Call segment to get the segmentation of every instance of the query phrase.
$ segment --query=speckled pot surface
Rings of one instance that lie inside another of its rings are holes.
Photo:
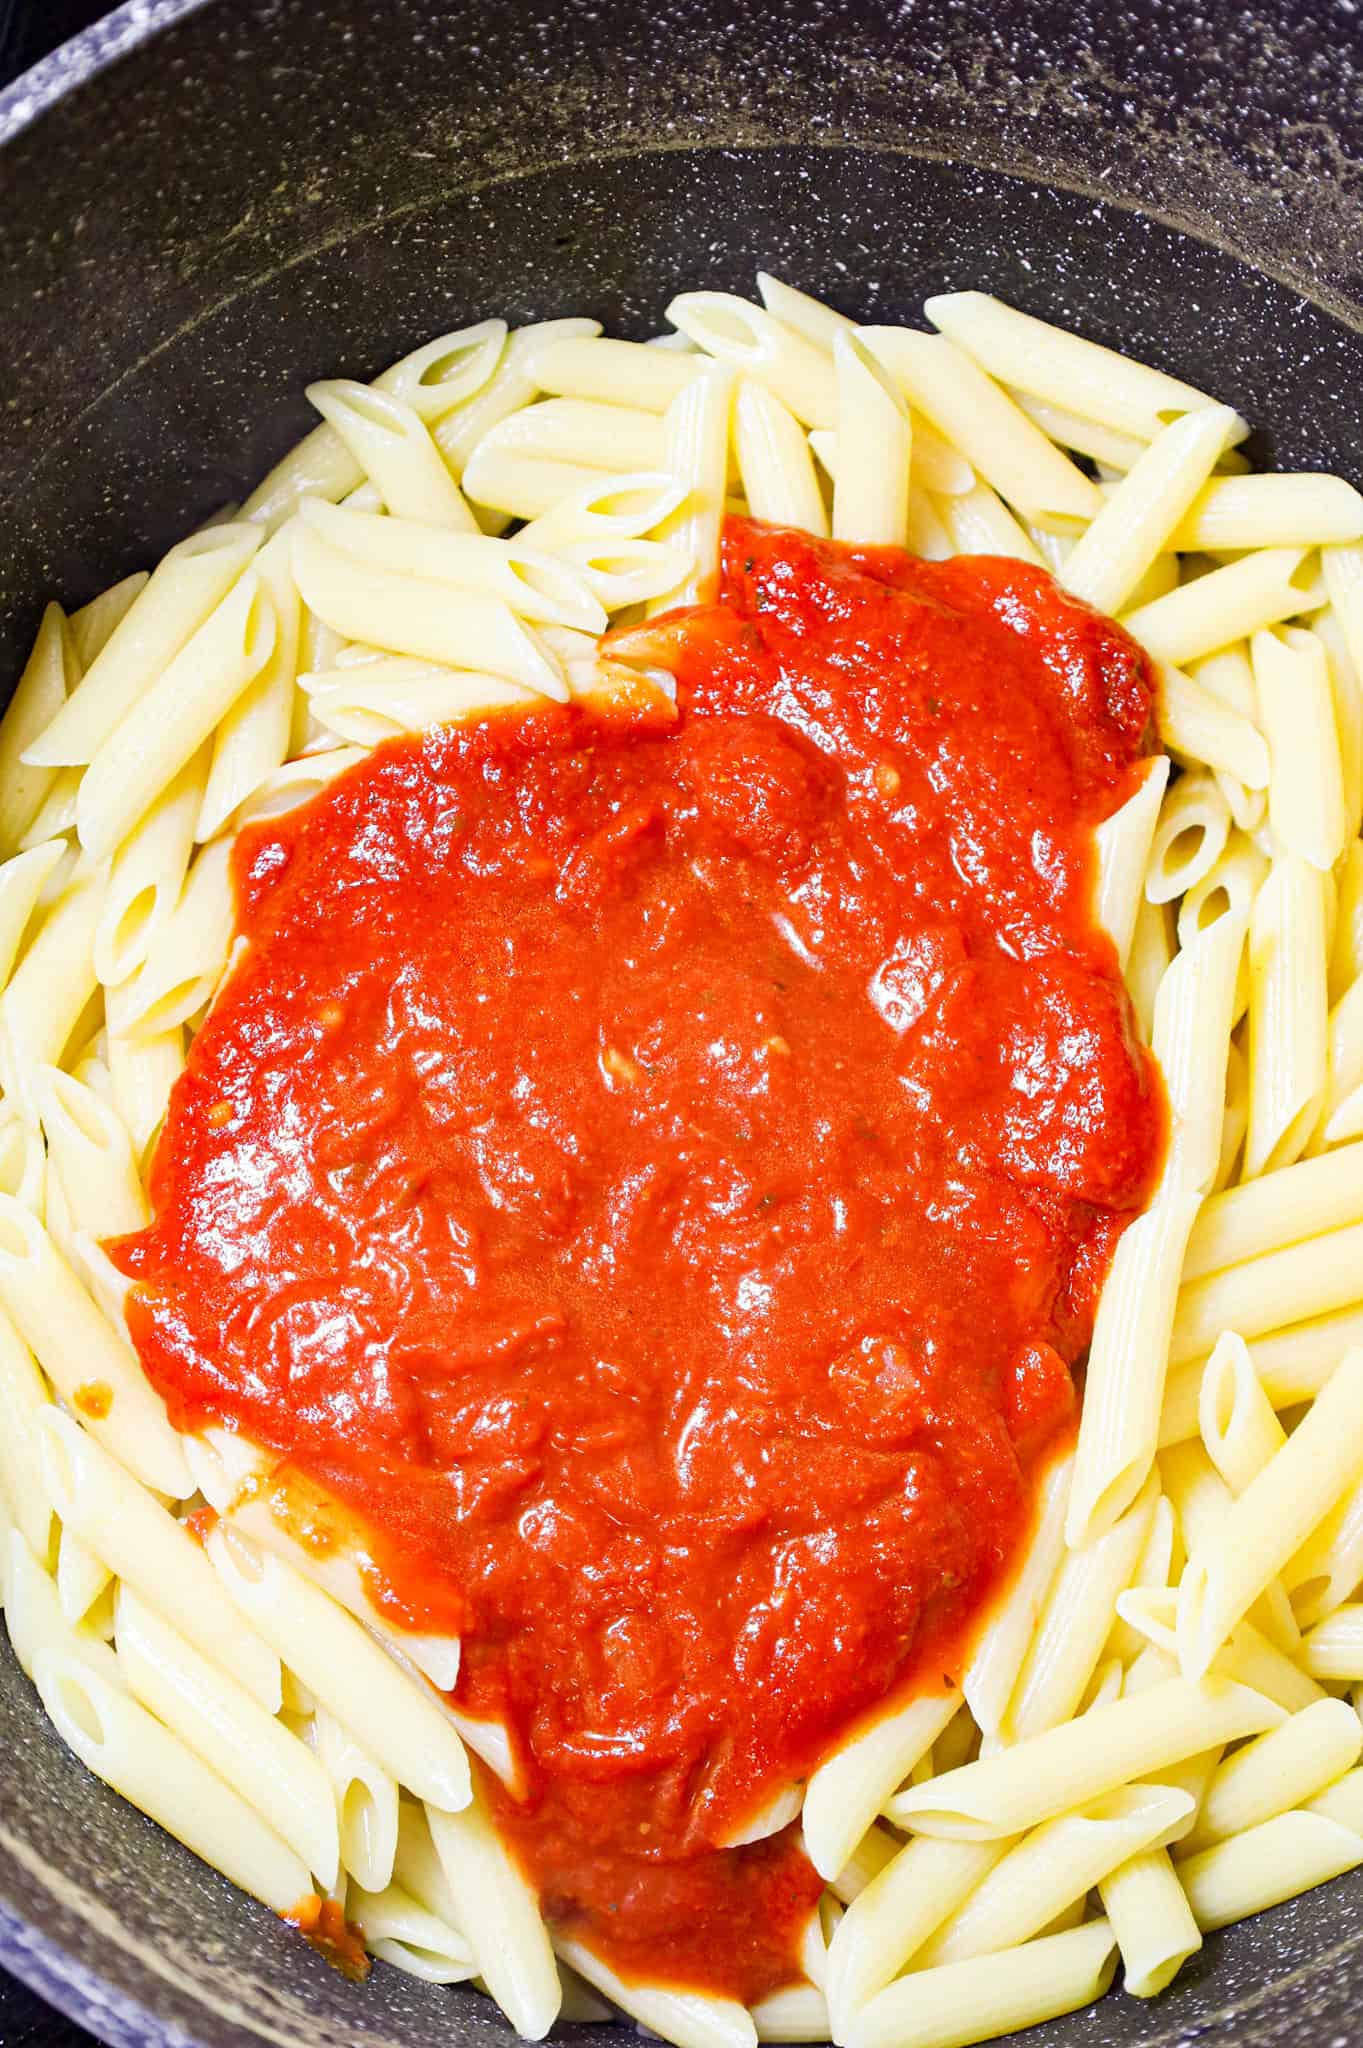
[[[589,310],[625,332],[649,333],[677,285],[745,284],[760,263],[868,318],[908,313],[928,290],[980,284],[1206,384],[1261,422],[1260,455],[1358,476],[1363,359],[1363,20],[1352,0],[1074,7],[1029,0],[775,0],[739,10],[726,0],[134,0],[0,97],[0,679],[11,679],[47,594],[78,602],[157,551],[263,469],[308,421],[299,388],[317,374],[372,371],[414,339],[498,311],[516,318]],[[437,2045],[507,2038],[487,2002],[379,1969],[358,1989],[87,1776],[47,1728],[6,1647],[0,1648],[0,1960],[112,2044]],[[1172,1994],[1151,2006],[1121,1997],[1028,2037],[1040,2044],[1205,2042],[1247,2048],[1347,2048],[1363,2038],[1363,1873],[1211,1941]]]

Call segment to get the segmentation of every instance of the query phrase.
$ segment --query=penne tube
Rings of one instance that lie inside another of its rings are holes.
[[[148,692],[174,667],[180,655],[217,612],[246,571],[261,541],[260,528],[237,521],[195,534],[168,551],[108,642],[58,713],[26,749],[34,761],[49,767],[90,764]],[[176,692],[185,689],[196,670],[193,663],[177,670]],[[202,644],[199,660],[208,652],[208,643]]]
[[[1225,1329],[1233,1328],[1250,1340],[1310,1319],[1315,1324],[1331,1316],[1330,1329],[1319,1338],[1332,1356],[1335,1331],[1347,1328],[1333,1320],[1332,1312],[1349,1309],[1357,1302],[1356,1263],[1363,1254],[1363,1225],[1355,1224],[1315,1236],[1191,1282],[1181,1289],[1171,1337],[1171,1362],[1178,1365],[1207,1353]]]
[[[1283,1575],[1297,1623],[1308,1629],[1344,1604],[1363,1583],[1363,1481],[1348,1490],[1319,1524],[1285,1568]]]
[[[149,945],[163,932],[180,897],[207,785],[211,750],[204,744],[165,785],[114,855],[95,933],[93,957],[96,976],[106,987],[122,983],[142,965]]]
[[[87,1085],[51,1066],[36,1070],[35,1096],[49,1155],[49,1168],[61,1182],[73,1229],[107,1238],[144,1228],[150,1213],[137,1171],[131,1140],[118,1114]]]
[[[1044,527],[1065,530],[1093,519],[1103,504],[1097,489],[970,358],[946,338],[893,327],[867,327],[861,331],[866,344],[900,383],[910,401],[1012,508]]]
[[[599,475],[559,500],[550,510],[530,522],[515,538],[515,545],[554,555],[577,543],[638,539],[654,531],[681,506],[687,494],[686,482],[661,470],[616,476]]]
[[[67,693],[77,679],[64,613],[55,603],[46,607],[30,654],[0,719],[0,853],[7,857],[15,853],[33,825],[56,782],[56,762],[26,759],[68,700]]]
[[[0,864],[0,991],[8,985],[21,945],[44,890],[62,858],[64,848],[61,840],[51,840],[19,853]]]
[[[309,1725],[310,1745],[329,1789],[338,1828],[340,1866],[364,1889],[381,1893],[392,1880],[399,1830],[399,1792],[395,1777],[360,1744],[347,1726],[319,1702],[314,1708]]]
[[[1208,1541],[1193,1548],[1180,1587],[1177,1624],[1180,1663],[1186,1675],[1194,1678],[1206,1671],[1221,1644],[1363,1468],[1363,1348],[1348,1353],[1286,1443],[1260,1471],[1220,1521]]]
[[[1076,1715],[1109,1636],[1116,1599],[1134,1578],[1152,1528],[1158,1490],[1153,1473],[1143,1492],[1122,1519],[1092,1545],[1063,1553],[1034,1629],[1002,1727],[1009,1742],[1025,1740]]]
[[[1310,1628],[1303,1638],[1300,1662],[1303,1669],[1311,1678],[1323,1683],[1356,1683],[1363,1679],[1363,1603],[1344,1602]]]
[[[561,1937],[555,1942],[558,1954],[617,2007],[635,2020],[638,2026],[675,2044],[677,2048],[747,2048],[758,2039],[756,2024],[745,2008],[734,2000],[703,1992],[690,1992],[621,1979],[583,1943]]]
[[[1347,1350],[1363,1341],[1363,1307],[1350,1307],[1258,1335],[1249,1355],[1273,1409],[1287,1408],[1316,1395]],[[1200,1392],[1207,1359],[1194,1358],[1171,1369],[1161,1423],[1161,1447],[1198,1433]]]
[[[103,877],[92,873],[66,890],[46,915],[0,997],[0,1069],[6,1086],[27,1118],[37,1118],[32,1085],[38,1067],[58,1063],[95,987],[93,947],[103,900]]]
[[[1250,926],[1249,1111],[1244,1172],[1249,1179],[1289,1164],[1301,1154],[1319,1117],[1327,1080],[1326,937],[1325,877],[1298,854],[1280,850],[1255,900]]]
[[[402,734],[424,732],[441,725],[480,719],[502,709],[521,709],[543,701],[537,692],[497,676],[439,667],[403,656],[299,678],[318,723],[340,739],[369,748]]]
[[[62,1612],[55,1579],[34,1555],[16,1529],[9,1532],[6,1549],[0,1556],[3,1573],[3,1600],[6,1627],[17,1664],[27,1677],[33,1680],[40,1655],[49,1652],[77,1659],[101,1675],[112,1688],[124,1689],[113,1650],[88,1627],[69,1624]]]
[[[64,1618],[73,1628],[87,1622],[96,1603],[112,1584],[112,1575],[107,1565],[83,1541],[71,1525],[63,1525],[60,1536],[55,1577],[59,1604]]]
[[[143,1162],[166,1114],[170,1093],[185,1065],[184,1033],[181,1026],[153,1036],[133,1036],[111,1029],[109,1037],[109,1065],[114,1105],[131,1138],[136,1159]]]
[[[987,293],[972,291],[938,295],[925,301],[924,310],[932,323],[1001,380],[1141,441],[1152,441],[1163,425],[1186,412],[1212,406],[1215,402],[1188,384],[1115,351],[1019,311]],[[1249,429],[1242,421],[1235,438],[1242,439]]]
[[[978,481],[970,464],[924,417],[910,406],[913,484],[921,492],[949,498],[972,492]],[[838,438],[835,430],[815,429],[808,434],[808,446],[829,478],[835,482],[838,471]]]
[[[1354,1101],[1363,1078],[1363,977],[1347,988],[1330,1011],[1327,1026],[1327,1068],[1325,1098],[1321,1114],[1321,1125],[1326,1143],[1336,1143],[1354,1134]]]
[[[315,1755],[233,1674],[202,1653],[126,1581],[118,1591],[115,1628],[119,1669],[134,1697],[267,1821],[308,1868],[321,1891],[333,1890],[340,1870],[337,1818],[330,1784]]]
[[[734,416],[734,438],[740,473],[751,516],[778,524],[797,526],[822,537],[828,533],[828,518],[805,432],[788,408],[761,384],[742,378],[737,388]]]
[[[838,467],[834,485],[832,523],[833,538],[858,544],[904,546],[906,539],[912,444],[912,429],[907,405],[895,381],[856,333],[840,333],[835,341],[833,354],[837,401]]]
[[[1317,1796],[1358,1762],[1363,1746],[1363,1723],[1348,1702],[1326,1698],[1307,1706],[1277,1727],[1239,1748],[1220,1763],[1211,1778],[1191,1832],[1179,1845],[1179,1855],[1190,1856],[1217,1842],[1233,1837]]]
[[[443,1984],[466,1981],[477,1969],[468,1945],[459,1932],[421,1906],[398,1884],[391,1883],[377,1893],[352,1883],[347,1892],[346,1911],[363,1929],[367,1948],[372,1955],[425,1982]]]
[[[1354,1143],[1209,1198],[1191,1234],[1183,1271],[1183,1283],[1363,1220],[1363,1144]]]
[[[837,423],[838,405],[835,373],[826,353],[762,308],[729,293],[704,291],[681,294],[668,305],[667,317],[709,355],[772,392],[806,427],[831,428]]]
[[[288,752],[291,735],[294,678],[297,672],[302,623],[301,601],[293,579],[290,542],[282,533],[268,542],[257,557],[256,569],[273,603],[276,631],[274,646],[264,666],[231,705],[214,733],[210,766],[194,830],[196,841],[210,840],[254,790],[281,766]]]
[[[55,1534],[53,1508],[42,1475],[39,1446],[41,1417],[52,1405],[49,1390],[27,1346],[21,1340],[8,1315],[0,1309],[0,1407],[6,1422],[0,1433],[0,1498],[6,1502],[14,1528],[45,1573],[54,1557]],[[0,1549],[0,1571],[5,1555]]]
[[[274,605],[262,580],[249,568],[223,603],[204,622],[100,746],[81,781],[76,823],[84,851],[95,861],[110,854],[206,740],[239,695],[268,661],[278,633]]]
[[[43,1416],[39,1430],[44,1479],[55,1509],[118,1578],[133,1587],[205,1656],[233,1676],[269,1714],[277,1713],[281,1697],[279,1658],[241,1620],[216,1579],[194,1537],[69,1416],[54,1409]]]
[[[308,1688],[351,1729],[356,1738],[393,1777],[429,1803],[455,1811],[472,1797],[467,1760],[460,1738],[425,1682],[406,1676],[348,1613],[271,1553],[260,1550],[238,1531],[218,1522],[206,1541],[210,1560],[234,1602]]]
[[[855,1733],[811,1773],[806,1788],[803,1810],[803,1828],[806,1851],[817,1872],[831,1883],[839,1874],[886,1801],[953,1718],[961,1703],[960,1694],[950,1691],[941,1695],[923,1695],[880,1716],[859,1733]]]
[[[607,472],[653,471],[664,465],[664,430],[658,415],[649,409],[582,398],[552,397],[519,408],[492,427],[473,451],[494,450]]]
[[[1363,540],[1363,497],[1343,479],[1325,474],[1296,473],[1217,477],[1205,483],[1179,522],[1170,544],[1184,552],[1318,546]]]
[[[1177,666],[1218,650],[1308,610],[1312,573],[1309,552],[1300,548],[1255,551],[1123,616],[1121,622],[1158,662]]]
[[[241,1888],[281,1914],[295,1908],[312,1890],[306,1866],[259,1815],[127,1693],[70,1651],[48,1648],[38,1653],[33,1676],[45,1709],[62,1738],[87,1768]]]
[[[1115,1971],[1116,1945],[1107,1920],[1101,1919],[985,1958],[911,1974],[887,1987],[855,2015],[842,2038],[846,2048],[968,2048],[968,2044],[1011,2033],[1085,2006],[1105,1992]]]
[[[323,541],[317,531],[300,521],[293,542],[294,571],[307,606],[348,639],[449,666],[490,672],[564,702],[567,692],[560,672],[532,633],[501,598],[453,591],[432,581],[365,566]]]
[[[682,548],[640,536],[614,539],[584,537],[561,545],[558,557],[577,572],[594,599],[607,613],[646,602],[671,590],[692,571],[692,559]]]
[[[765,308],[786,325],[831,354],[836,336],[854,326],[854,322],[828,305],[763,271],[758,271],[756,277],[759,295]]]
[[[1324,645],[1309,631],[1259,631],[1253,636],[1252,653],[1261,726],[1270,750],[1269,820],[1280,845],[1320,870],[1331,868],[1344,850],[1347,833],[1342,767],[1331,683]]]
[[[55,772],[49,789],[31,823],[18,842],[20,852],[27,851],[70,832],[75,822],[78,795],[82,771],[76,768],[64,768]]]
[[[1220,1338],[1209,1359],[1202,1379],[1199,1400],[1199,1431],[1210,1460],[1233,1495],[1240,1495],[1283,1445],[1287,1437],[1256,1374],[1245,1341],[1229,1330]]]
[[[1033,1534],[1009,1586],[996,1601],[992,1613],[974,1641],[969,1662],[961,1681],[961,1689],[972,1716],[986,1737],[1000,1733],[1017,1680],[1064,1549],[1066,1508],[1070,1495],[1073,1461],[1067,1457],[1053,1461],[1040,1484]]]
[[[911,482],[908,506],[906,545],[909,551],[924,560],[947,560],[955,551],[954,544],[929,495],[920,485]]]
[[[986,1842],[952,1841],[919,1834],[909,1840],[849,1908],[829,1942],[826,1989],[831,2015],[840,2035],[863,2005],[899,1975],[941,1925],[961,1908],[1012,1846],[1010,1841]]]
[[[1157,719],[1164,743],[1179,756],[1229,775],[1250,791],[1267,789],[1270,773],[1268,746],[1251,720],[1233,710],[1202,683],[1165,661],[1155,662]]]
[[[1190,1557],[1216,1545],[1235,1497],[1217,1472],[1202,1444],[1194,1438],[1161,1454],[1159,1468],[1164,1488],[1174,1507],[1184,1549]],[[1281,1581],[1276,1574],[1270,1578],[1248,1611],[1249,1618],[1275,1645],[1293,1655],[1300,1646],[1300,1633]]]
[[[1205,1931],[1233,1923],[1287,1900],[1363,1863],[1363,1837],[1320,1813],[1296,1811],[1281,1814],[1255,1828],[1209,1848],[1180,1865],[1178,1873],[1196,1922]]]
[[[1085,418],[1069,409],[1005,384],[1013,401],[1051,440],[1072,453],[1086,456],[1115,474],[1125,475],[1145,451],[1148,442],[1096,421]]]
[[[82,1414],[87,1431],[144,1486],[180,1499],[192,1491],[179,1440],[166,1418],[164,1406],[144,1376],[136,1356],[124,1338],[103,1317],[34,1215],[12,1196],[0,1195],[0,1299],[61,1398]]]
[[[711,602],[718,588],[720,527],[723,519],[725,478],[735,384],[733,371],[715,366],[693,378],[669,409],[665,419],[667,472],[685,481],[689,492],[682,504],[658,529],[658,536],[679,548],[691,565],[685,579],[675,589],[650,601],[648,615],[676,606]]]
[[[393,395],[349,379],[318,381],[307,388],[307,397],[331,427],[392,514],[474,533],[478,525],[428,429],[414,409]]]
[[[692,379],[703,372],[704,359],[696,355],[651,349],[642,344],[579,333],[544,339],[535,352],[532,391],[622,405],[662,415]]]
[[[826,2043],[830,2037],[828,2008],[823,1994],[814,1985],[795,1985],[771,1994],[750,2008],[750,2015],[759,2041],[791,2043],[806,2042]]]
[[[1035,567],[1046,566],[1041,552],[989,483],[978,480],[969,491],[939,502],[938,507],[956,553],[1003,555],[1026,562]]]
[[[1218,1677],[1197,1682],[1174,1677],[1132,1698],[1125,1697],[999,1753],[898,1793],[883,1808],[891,1824],[957,1840],[986,1840],[1020,1832],[1210,1748],[1279,1725],[1284,1711],[1262,1695]]]
[[[158,1038],[186,1023],[212,997],[228,965],[235,918],[235,901],[231,867],[232,843],[225,837],[200,850],[186,878],[178,901],[160,932],[151,939],[144,963],[133,980],[119,991],[117,1012],[120,1032],[132,1037]]]
[[[81,675],[91,665],[149,581],[148,572],[138,571],[110,586],[69,616],[68,624],[71,643]]]
[[[1169,789],[1153,832],[1145,881],[1146,893],[1153,902],[1171,902],[1197,887],[1216,867],[1226,847],[1231,827],[1230,809],[1214,777],[1204,773],[1184,773]]]
[[[470,1944],[482,1979],[519,2035],[538,2040],[548,2032],[560,2010],[561,1988],[552,1948],[534,1894],[477,1800],[455,1813],[427,1807],[428,1828],[455,1910],[455,1922]],[[569,1953],[565,1944],[566,1959],[591,1983],[596,1979],[577,1953]]]
[[[606,615],[579,573],[560,556],[528,544],[519,536],[509,540],[455,531],[414,520],[380,516],[306,499],[300,507],[299,518],[333,548],[355,556],[370,566],[504,599],[519,616],[533,623],[567,626],[594,634],[605,630]]]
[[[1142,888],[1136,907],[1130,945],[1125,964],[1125,979],[1143,1041],[1148,1044],[1152,1037],[1158,989],[1174,956],[1172,919],[1165,906],[1150,904]]]
[[[1060,581],[1069,592],[1100,610],[1115,614],[1131,601],[1133,592],[1157,556],[1177,544],[1172,537],[1241,423],[1230,407],[1212,406],[1186,413],[1162,427],[1088,525],[1065,562]]]
[[[962,1962],[1019,1945],[1044,1930],[1068,1905],[1082,1901],[1099,1882],[1131,1857],[1168,1844],[1188,1830],[1195,1804],[1186,1792],[1156,1783],[1121,1788],[1078,1812],[1062,1815],[1032,1831],[1003,1857],[917,1954],[914,1967],[924,1969]]]
[[[1202,1947],[1202,1937],[1166,1848],[1159,1847],[1137,1855],[1100,1880],[1098,1889],[1102,1906],[1118,1943],[1123,1965],[1123,1988],[1131,1996],[1149,1999],[1168,1986],[1186,1961]]]
[[[901,1846],[897,1838],[881,1825],[873,1824],[862,1837],[829,1889],[844,1906],[850,1905],[894,1858]],[[930,1759],[934,1752],[925,1753]]]
[[[450,414],[467,408],[493,379],[506,353],[506,325],[498,319],[440,336],[390,367],[375,380],[374,390],[390,393],[430,428],[438,426]],[[366,470],[334,426],[325,422],[293,447],[242,505],[240,517],[272,533],[282,526],[304,496],[323,496],[337,501],[362,483]]]

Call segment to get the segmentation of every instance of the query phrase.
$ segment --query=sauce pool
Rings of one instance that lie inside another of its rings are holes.
[[[937,564],[730,519],[719,603],[650,628],[677,675],[677,706],[646,688],[609,709],[553,706],[387,745],[301,810],[245,831],[235,853],[243,956],[193,1045],[154,1161],[152,1226],[117,1245],[137,1350],[180,1427],[228,1423],[276,1453],[281,1483],[323,1489],[362,1524],[378,1596],[398,1624],[463,1636],[459,1707],[510,1729],[518,1785],[481,1782],[554,1927],[590,1944],[618,1971],[755,2000],[799,1976],[799,1936],[820,1889],[793,1828],[733,1849],[763,1807],[883,1703],[958,1677],[978,1622],[1026,1543],[1038,1468],[1073,1424],[1074,1379],[1116,1237],[1150,1195],[1164,1140],[1162,1094],[1094,908],[1094,827],[1122,800],[1153,737],[1151,674],[1131,639],[1024,564],[976,557]]]

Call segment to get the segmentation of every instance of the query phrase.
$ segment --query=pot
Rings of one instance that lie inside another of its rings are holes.
[[[1259,461],[1356,471],[1363,377],[1363,26],[1331,0],[1206,0],[1197,13],[1166,0],[1091,7],[1040,0],[780,0],[748,12],[707,0],[269,0],[132,0],[0,96],[0,678],[14,678],[49,594],[75,605],[157,553],[257,476],[312,422],[301,388],[319,374],[369,375],[418,339],[497,312],[516,320],[587,311],[630,336],[655,332],[673,290],[702,285],[747,289],[759,264],[869,320],[915,317],[926,292],[980,286],[1206,386],[1255,420]],[[0,1961],[110,2044],[214,2048],[448,2048],[507,2038],[495,2009],[471,1991],[431,1988],[383,1967],[358,1988],[96,1781],[64,1750],[0,1638]],[[1283,2048],[1354,2038],[1363,1981],[1363,1873],[1219,1936],[1155,2005],[1120,1997],[1028,2036],[1038,2045],[1190,2041]],[[576,2029],[584,2048],[618,2048],[618,2030]]]

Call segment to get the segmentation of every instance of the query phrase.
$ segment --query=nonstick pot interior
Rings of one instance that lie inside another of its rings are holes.
[[[591,311],[619,332],[648,334],[679,285],[738,286],[763,265],[866,318],[913,316],[926,291],[980,285],[1203,383],[1258,421],[1260,457],[1358,475],[1363,247],[1363,25],[1328,0],[1279,0],[1252,16],[1232,4],[1085,10],[976,0],[781,0],[744,14],[717,0],[645,8],[622,0],[329,0],[136,0],[0,99],[0,677],[12,678],[48,595],[76,602],[155,553],[259,473],[309,421],[300,386],[318,374],[371,372],[413,340],[498,311],[514,319]],[[461,2044],[506,2037],[488,2002],[379,1969],[356,1988],[82,1771],[44,1722],[6,1647],[0,1659],[0,1960],[110,2042]],[[1043,2045],[1190,2040],[1285,2048],[1355,2040],[1363,1982],[1363,1874],[1211,1940],[1170,1996],[1150,2006],[1122,1997],[1028,2037]],[[575,2030],[589,2044],[619,2042],[618,2032]]]

